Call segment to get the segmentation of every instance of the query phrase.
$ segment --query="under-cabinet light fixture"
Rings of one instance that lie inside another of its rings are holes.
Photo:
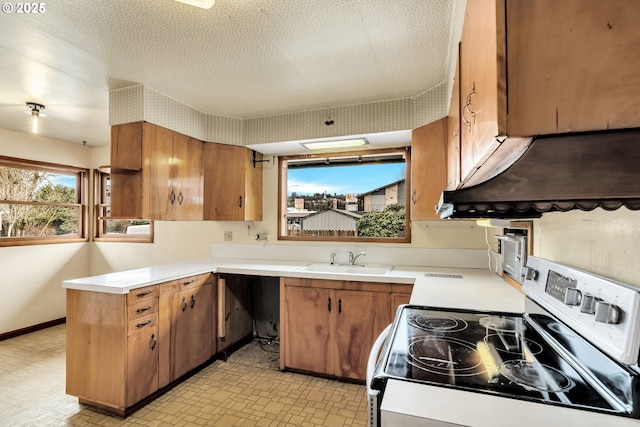
[[[314,142],[301,143],[301,145],[307,149],[311,150],[328,149],[345,148],[361,146],[369,144],[366,138],[357,138],[355,139],[332,140],[328,141]]]
[[[176,1],[193,6],[195,6],[204,9],[209,9],[214,5],[215,1],[216,0],[176,0]]]

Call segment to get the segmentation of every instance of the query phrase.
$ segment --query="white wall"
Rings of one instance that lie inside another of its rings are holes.
[[[0,247],[0,333],[12,331],[59,318],[65,317],[65,293],[61,287],[62,280],[89,275],[90,249],[89,243],[72,243],[13,247]],[[91,149],[54,140],[0,129],[0,155],[22,158],[89,168],[91,164]]]
[[[534,223],[534,254],[538,256],[580,268],[607,277],[640,287],[640,211],[631,211],[625,208],[614,211],[606,211],[598,208],[590,212],[574,211],[562,213],[548,213]]]

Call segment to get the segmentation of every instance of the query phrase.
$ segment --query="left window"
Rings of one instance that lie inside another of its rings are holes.
[[[110,211],[111,191],[111,177],[109,173],[99,169],[94,172],[94,197],[95,205],[94,209],[95,223],[94,241],[111,241],[126,242],[153,243],[153,221],[146,219],[113,218]]]
[[[88,169],[0,156],[0,246],[10,246],[78,242],[87,240],[87,203]]]

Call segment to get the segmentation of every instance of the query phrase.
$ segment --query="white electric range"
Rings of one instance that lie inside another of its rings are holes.
[[[586,426],[640,426],[640,387],[638,357],[640,346],[640,295],[638,289],[585,272],[535,257],[529,257],[525,271],[526,313],[467,310],[408,305],[399,308],[394,322],[378,340],[370,358],[367,380],[370,403],[370,423],[371,427],[406,426],[537,426],[541,425]]]

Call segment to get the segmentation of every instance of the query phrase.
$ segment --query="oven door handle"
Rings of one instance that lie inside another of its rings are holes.
[[[369,427],[379,427],[379,405],[378,396],[381,391],[370,388],[378,360],[378,357],[383,346],[390,332],[392,325],[390,324],[383,330],[376,340],[372,348],[368,358],[366,374],[366,388],[368,396],[368,413]]]

